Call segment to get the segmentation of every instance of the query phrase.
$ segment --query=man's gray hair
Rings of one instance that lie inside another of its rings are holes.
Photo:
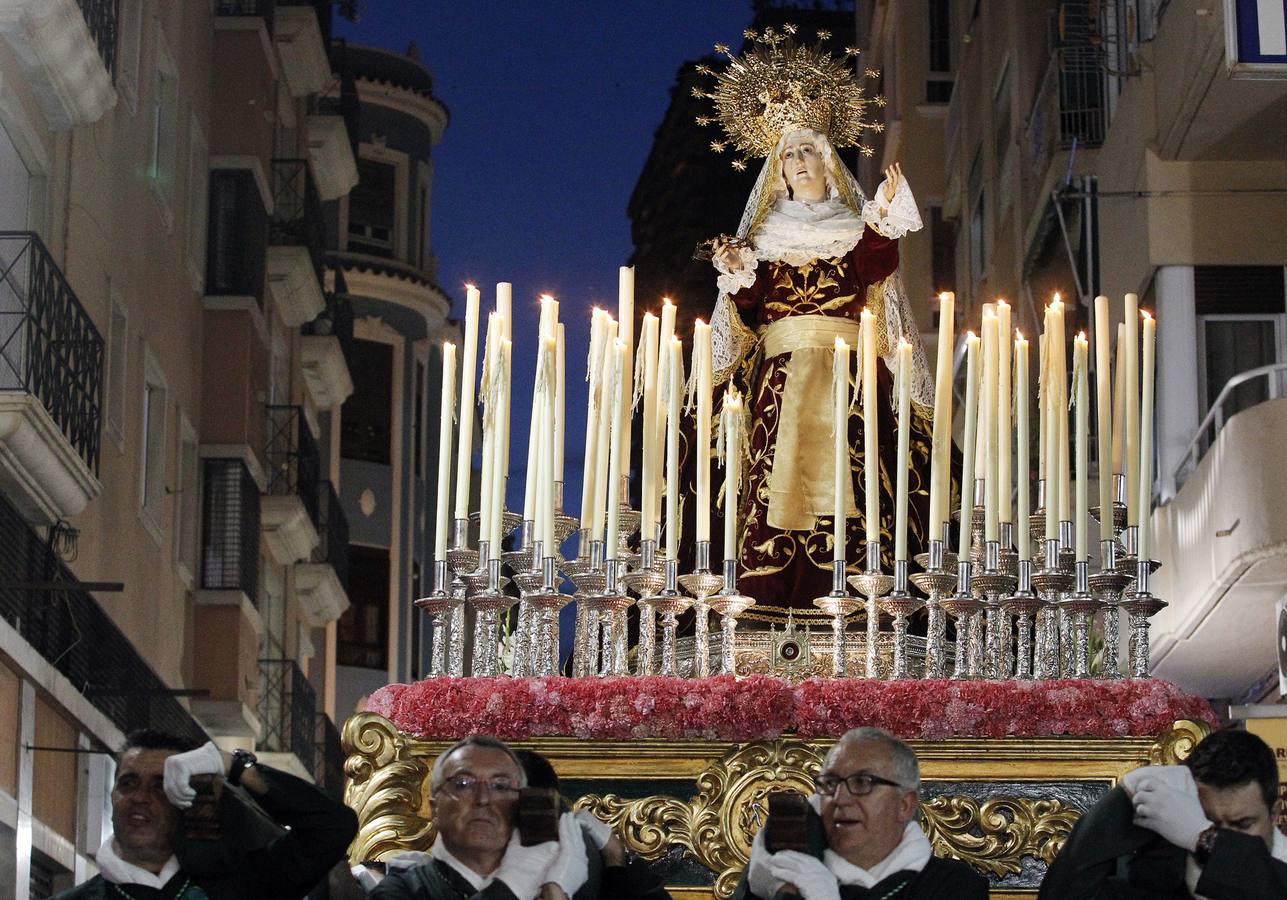
[[[527,774],[520,759],[509,746],[497,738],[487,735],[473,735],[458,741],[445,750],[436,758],[431,771],[431,794],[436,793],[445,780],[444,772],[447,761],[452,754],[467,747],[478,747],[501,751],[511,758],[519,774],[518,779],[520,788],[527,786]]]
[[[876,743],[885,746],[890,752],[894,767],[893,778],[907,790],[918,790],[920,785],[919,763],[915,751],[906,743],[882,728],[865,726],[852,729],[843,734],[828,752],[823,766],[830,765],[833,757],[843,745],[859,743]]]

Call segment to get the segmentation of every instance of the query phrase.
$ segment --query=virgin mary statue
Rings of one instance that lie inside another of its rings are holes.
[[[928,489],[933,388],[916,327],[898,275],[898,239],[923,227],[916,202],[896,163],[870,200],[835,150],[858,143],[863,130],[876,127],[862,118],[869,102],[848,60],[798,45],[787,35],[768,31],[752,36],[755,47],[715,76],[718,86],[709,93],[728,138],[713,145],[718,151],[731,144],[746,154],[766,157],[733,240],[718,240],[713,259],[720,293],[712,317],[715,383],[733,382],[749,400],[750,424],[744,462],[747,472],[740,510],[739,590],[757,599],[756,613],[770,621],[813,608],[812,600],[831,591],[835,494],[831,388],[835,338],[859,345],[861,310],[871,310],[876,325],[878,402],[874,421],[866,421],[861,402],[851,406],[848,420],[850,477],[842,480],[847,515],[846,561],[850,574],[862,571],[865,558],[864,469],[879,465],[880,533],[885,572],[891,571],[897,432],[891,401],[896,348],[901,337],[913,345],[912,407],[910,449],[909,553],[917,553],[928,539]],[[880,459],[864,458],[864,428],[878,428]]]

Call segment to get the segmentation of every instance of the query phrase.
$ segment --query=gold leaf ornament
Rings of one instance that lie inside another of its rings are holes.
[[[981,803],[970,796],[939,796],[921,804],[921,824],[938,854],[954,856],[998,877],[1022,872],[1022,858],[1027,856],[1042,859],[1048,866],[1058,853],[1080,816],[1078,810],[1058,800],[1008,797],[996,797]]]

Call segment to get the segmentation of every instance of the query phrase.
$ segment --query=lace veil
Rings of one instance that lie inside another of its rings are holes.
[[[896,371],[896,350],[900,339],[906,339],[913,347],[912,402],[928,410],[933,406],[933,382],[913,315],[898,270],[874,288],[882,291],[884,336],[878,343],[880,353],[891,373]],[[765,160],[749,197],[739,224],[737,236],[748,241],[754,249],[743,252],[744,261],[752,267],[757,260],[784,258],[781,254],[764,252],[756,248],[756,233],[786,195],[781,162],[781,148],[791,132],[786,132],[779,140],[776,148]],[[717,385],[731,377],[758,348],[758,336],[744,324],[726,289],[720,290],[711,320],[714,380]],[[876,203],[868,201],[855,177],[834,151],[825,135],[813,132],[824,158],[828,179],[828,200],[838,200],[860,221],[873,215]],[[909,192],[900,191],[889,209],[892,230],[887,236],[896,237],[920,227],[920,218]],[[848,245],[839,248],[833,240],[821,240],[809,258],[839,255],[852,249],[861,235],[861,228],[856,228]]]

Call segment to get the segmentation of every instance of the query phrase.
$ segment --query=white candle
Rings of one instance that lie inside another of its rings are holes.
[[[467,519],[469,514],[470,486],[472,470],[472,444],[475,410],[475,381],[477,377],[477,359],[480,292],[472,285],[466,285],[467,296],[466,301],[465,328],[461,378],[460,428],[458,437],[454,519]]]
[[[556,557],[558,551],[555,526],[555,483],[557,478],[555,467],[557,429],[549,426],[557,421],[557,392],[556,387],[558,363],[558,342],[556,336],[550,336],[545,341],[542,352],[547,388],[544,393],[545,410],[543,417],[548,426],[541,437],[544,444],[542,455],[542,500],[541,519],[543,527],[544,555]]]
[[[1088,525],[1089,513],[1088,490],[1089,430],[1088,343],[1084,333],[1079,333],[1074,340],[1073,367],[1075,383],[1075,437],[1076,471],[1074,520],[1075,524],[1075,558],[1079,561],[1088,559]]]
[[[981,349],[983,358],[983,385],[978,427],[984,437],[981,443],[987,453],[982,461],[976,459],[976,466],[983,465],[985,528],[985,541],[999,541],[998,521],[996,440],[998,375],[997,330],[997,316],[986,308],[982,317]]]
[[[1124,323],[1117,323],[1113,400],[1112,411],[1112,472],[1117,475],[1124,474],[1125,468],[1123,459],[1124,447],[1125,407],[1125,374],[1124,355],[1126,343]]]
[[[544,393],[553,391],[552,379],[543,376],[545,341],[554,334],[558,313],[558,303],[550,295],[544,295],[540,298],[541,312],[538,334],[538,351],[536,355],[536,374],[534,378],[528,438],[528,447],[523,512],[524,521],[536,521],[540,474],[548,468],[541,463],[545,445],[544,432],[553,425],[544,419],[548,407]],[[534,536],[540,537],[539,529]]]
[[[512,332],[513,317],[512,312],[512,284],[505,282],[497,283],[496,309],[500,317],[500,322],[504,329],[503,338],[512,342],[513,337]],[[506,438],[504,446],[503,471],[507,477],[509,469],[510,450],[509,437],[509,396],[506,400],[507,405],[505,430]],[[503,495],[499,506],[503,511],[505,504]],[[508,386],[509,374],[506,378]],[[505,490],[502,486],[502,495]]]
[[[1112,426],[1110,342],[1109,302],[1107,296],[1099,295],[1094,301],[1097,417],[1098,475],[1098,491],[1100,514],[1100,541],[1112,540],[1114,536],[1112,508],[1112,471],[1111,454]]]
[[[949,517],[950,477],[950,454],[952,439],[952,394],[954,331],[954,294],[949,292],[939,294],[939,321],[935,387],[934,416],[932,429],[931,470],[929,521],[930,538],[942,537],[944,524]]]
[[[1153,422],[1155,378],[1155,340],[1156,322],[1148,311],[1143,311],[1143,346],[1140,371],[1142,384],[1142,396],[1138,412],[1140,425],[1139,433],[1138,494],[1137,499],[1139,520],[1138,559],[1150,560],[1151,544],[1151,517]]]
[[[850,475],[848,452],[848,417],[850,401],[849,388],[849,344],[837,335],[834,342],[833,375],[832,393],[833,399],[833,493],[834,501],[833,524],[833,559],[842,562],[846,559],[846,537],[847,511],[844,488]]]
[[[641,540],[655,540],[657,532],[656,486],[660,475],[660,463],[662,448],[661,437],[657,430],[658,384],[658,319],[653,313],[646,313],[643,318],[640,346],[643,359],[642,478],[640,499],[641,507]]]
[[[910,387],[912,367],[912,348],[910,343],[900,339],[897,356],[898,362],[898,440],[898,462],[896,495],[895,560],[908,560],[907,536],[908,526],[910,431]]]
[[[668,297],[663,299],[658,345],[658,375],[659,393],[669,383],[670,343],[675,331],[677,308]],[[657,425],[655,431],[658,441],[663,441],[667,433],[667,424],[669,412],[667,403],[657,402]],[[654,488],[655,496],[653,509],[660,510],[661,504],[662,479],[658,478]]]
[[[1048,421],[1047,407],[1049,402],[1049,387],[1047,347],[1050,324],[1050,310],[1048,305],[1045,309],[1042,329],[1039,335],[1038,386],[1039,451],[1038,456],[1038,479],[1044,482],[1046,478],[1046,468],[1049,454],[1047,429]]]
[[[875,318],[869,309],[864,308],[861,314],[862,344],[862,371],[864,434],[864,453],[866,538],[868,546],[878,546],[880,535],[879,489],[879,473],[880,463],[878,441],[879,400],[877,396]]]
[[[726,558],[737,558],[737,516],[739,495],[741,458],[740,453],[741,434],[740,429],[742,406],[740,396],[736,391],[725,391],[721,417],[721,427],[723,434],[725,477],[724,541]]]
[[[990,430],[988,423],[991,412],[986,385],[987,359],[990,350],[981,321],[979,334],[980,340],[980,375],[981,381],[979,407],[979,422],[976,435],[976,452],[975,463],[976,481],[986,481],[991,447],[989,439]],[[989,302],[982,305],[980,318],[990,315],[995,316],[995,305]],[[969,497],[974,498],[974,486],[969,486]],[[991,348],[994,353],[996,348]]]
[[[710,465],[713,361],[710,326],[698,319],[694,327],[693,365],[696,382],[696,509],[696,541],[710,541]]]
[[[682,524],[679,512],[679,440],[680,418],[684,376],[681,339],[672,335],[668,343],[669,351],[666,369],[668,381],[667,408],[667,463],[666,486],[666,547],[668,559],[677,559],[678,545]]]
[[[1129,292],[1125,297],[1125,312],[1124,316],[1125,334],[1124,368],[1125,374],[1125,445],[1127,496],[1127,526],[1140,524],[1139,490],[1140,428],[1140,371],[1139,367],[1140,321],[1137,295]]]
[[[1019,559],[1031,559],[1030,538],[1030,519],[1029,480],[1030,472],[1029,449],[1029,342],[1016,332],[1015,347],[1015,358],[1014,397],[1017,432],[1016,439],[1017,479],[1017,551]]]
[[[1042,409],[1046,446],[1045,469],[1047,475],[1045,504],[1046,518],[1046,540],[1058,538],[1059,473],[1058,454],[1058,412],[1057,381],[1054,371],[1054,351],[1055,345],[1054,322],[1056,317],[1052,306],[1048,310],[1047,324],[1048,328],[1045,337],[1046,356],[1044,369],[1045,385],[1042,401]]]
[[[512,342],[508,338],[501,340],[499,419],[497,425],[497,444],[494,460],[496,467],[495,487],[493,496],[492,545],[494,552],[499,553],[503,534],[503,515],[506,504],[506,490],[510,441],[511,403]],[[501,320],[507,331],[511,327],[506,320]]]
[[[618,338],[613,345],[613,358],[611,388],[612,416],[612,429],[607,491],[607,533],[605,541],[605,559],[617,559],[620,534],[620,509],[621,505],[620,488],[626,421],[626,397],[630,387],[626,374],[629,362],[626,344]]]
[[[628,475],[629,468],[631,464],[633,395],[634,325],[634,267],[620,267],[619,273],[618,324],[618,339],[625,345],[627,356],[624,369],[625,401],[627,405],[621,438],[623,457],[622,472]]]
[[[565,327],[562,323],[556,325],[556,367],[554,412],[554,478],[556,482],[563,482],[565,475],[566,403]]]
[[[998,366],[997,409],[998,417],[996,429],[997,449],[996,479],[997,483],[998,518],[1000,523],[1012,522],[1011,492],[1012,488],[1012,414],[1011,399],[1012,345],[1011,306],[1002,299],[997,304],[997,332]]]
[[[963,447],[961,523],[958,556],[961,561],[969,560],[971,539],[972,491],[964,487],[973,484],[975,473],[976,439],[979,387],[978,357],[979,347],[979,337],[969,332],[966,339],[966,397]]]
[[[482,463],[480,481],[479,541],[491,541],[492,499],[494,491],[495,455],[497,444],[497,426],[498,414],[496,388],[500,353],[500,343],[503,338],[503,327],[496,312],[491,312],[488,317],[483,364],[482,387],[482,399],[484,406]]]
[[[445,561],[448,547],[448,521],[449,517],[453,414],[455,406],[456,345],[446,341],[442,348],[442,365],[440,406],[439,459],[437,480],[435,561]]]
[[[587,413],[580,525],[581,529],[589,529],[592,525],[596,484],[599,429],[599,419],[605,415],[599,395],[603,369],[602,361],[607,322],[607,313],[597,307],[592,310],[590,347],[587,362]]]
[[[605,313],[604,337],[599,369],[600,373],[598,395],[598,404],[600,409],[598,438],[596,442],[595,483],[592,520],[592,540],[602,540],[604,536],[604,517],[607,506],[609,467],[614,409],[613,393],[615,386],[616,322]]]
[[[1058,409],[1058,434],[1057,447],[1058,453],[1059,517],[1061,521],[1071,521],[1071,479],[1069,427],[1069,383],[1067,359],[1066,324],[1066,308],[1057,293],[1053,321],[1056,335],[1054,347],[1054,356],[1057,393],[1056,398]]]

